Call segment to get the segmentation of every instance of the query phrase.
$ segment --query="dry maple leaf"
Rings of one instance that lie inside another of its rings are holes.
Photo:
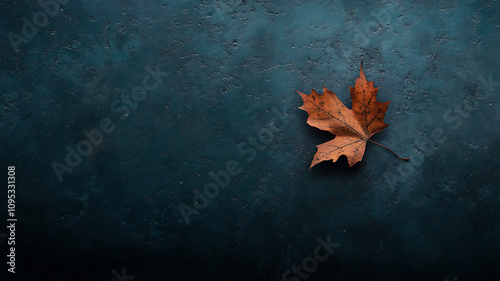
[[[355,88],[350,87],[352,105],[352,109],[348,109],[338,98],[333,92],[324,87],[322,96],[313,90],[309,96],[297,91],[302,97],[304,104],[300,109],[307,111],[309,115],[307,123],[312,126],[329,132],[337,136],[332,140],[317,146],[318,150],[311,164],[310,168],[323,161],[330,160],[335,163],[341,155],[346,155],[350,167],[362,160],[367,142],[369,141],[388,149],[398,155],[388,148],[371,140],[370,137],[388,126],[383,120],[390,101],[383,103],[376,100],[377,92],[379,88],[375,88],[373,81],[367,81],[363,72],[363,64],[361,64],[360,76],[356,79]],[[408,161],[408,158],[397,157]]]

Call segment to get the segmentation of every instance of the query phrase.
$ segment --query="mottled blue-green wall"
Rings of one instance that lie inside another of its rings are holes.
[[[500,275],[500,190],[500,129],[499,5],[497,1],[409,1],[398,3],[387,1],[224,1],[65,1],[44,8],[34,1],[2,1],[0,11],[0,124],[2,187],[7,185],[7,166],[15,165],[17,182],[16,275],[6,274],[3,280],[111,280],[124,269],[137,280],[294,280],[372,280],[496,280]],[[350,169],[345,158],[308,169],[317,146],[334,136],[307,125],[298,90],[305,93],[328,87],[350,108],[349,86],[353,86],[362,60],[366,77],[379,88],[378,101],[391,101],[384,121],[391,126],[372,138],[411,160],[404,163],[388,151],[369,142],[363,160]],[[338,247],[311,272],[304,271],[303,263],[328,236]],[[7,219],[7,193],[2,191],[2,212]],[[193,206],[193,197],[207,186],[208,198],[201,195]],[[8,250],[5,238],[1,244],[3,261]],[[286,273],[295,263],[303,273]],[[89,151],[90,142],[84,131],[96,133]],[[78,144],[86,156],[78,156]]]

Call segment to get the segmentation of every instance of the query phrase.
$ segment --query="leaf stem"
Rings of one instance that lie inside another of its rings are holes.
[[[393,153],[399,158],[403,160],[408,161],[411,159],[407,158],[403,158],[401,157],[392,150],[385,146],[369,139],[369,141],[382,147],[387,149]]]

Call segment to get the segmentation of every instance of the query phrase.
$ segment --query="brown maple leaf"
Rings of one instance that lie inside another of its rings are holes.
[[[307,123],[312,126],[329,132],[337,136],[332,140],[317,146],[318,150],[311,164],[310,168],[323,161],[330,160],[335,163],[341,155],[346,155],[350,167],[362,160],[367,142],[369,141],[388,149],[398,155],[388,148],[371,140],[370,137],[388,126],[383,120],[390,101],[382,103],[376,100],[377,92],[379,88],[375,88],[373,81],[367,81],[363,72],[363,64],[361,64],[360,76],[356,79],[355,88],[350,87],[352,105],[352,109],[348,109],[338,98],[333,92],[324,87],[322,96],[313,90],[309,96],[297,91],[302,97],[304,104],[300,109],[307,111],[309,115]],[[408,158],[397,157],[408,161]]]

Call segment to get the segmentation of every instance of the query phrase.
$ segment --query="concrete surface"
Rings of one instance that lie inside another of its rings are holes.
[[[500,194],[499,99],[499,6],[497,1],[405,1],[399,4],[388,1],[239,1],[71,1],[54,8],[45,21],[36,2],[6,1],[1,3],[0,80],[2,105],[0,109],[1,169],[16,165],[16,260],[16,280],[109,280],[124,272],[138,280],[294,280],[399,280],[494,280],[499,277]],[[349,86],[353,86],[362,60],[367,78],[380,88],[377,100],[391,102],[384,121],[391,126],[372,138],[413,160],[404,163],[388,151],[369,143],[362,161],[349,169],[346,159],[308,169],[317,146],[334,136],[308,126],[296,89],[306,93],[328,87],[350,108]],[[318,239],[328,239],[339,246],[307,273],[302,266],[312,266]],[[205,185],[211,198],[200,197],[194,207],[195,188],[202,193]],[[39,23],[37,34],[25,27],[26,21]],[[84,131],[95,132],[90,152]],[[155,89],[140,92],[145,80],[150,87],[159,81]],[[286,273],[295,264],[302,267],[300,273]],[[79,149],[89,156],[68,156]],[[4,241],[2,255],[8,252]]]

